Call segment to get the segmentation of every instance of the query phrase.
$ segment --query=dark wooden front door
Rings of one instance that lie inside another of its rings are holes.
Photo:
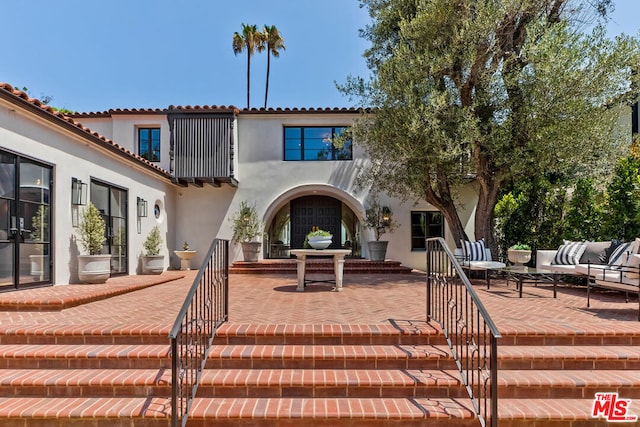
[[[305,196],[292,200],[290,204],[291,240],[291,248],[296,249],[303,248],[305,237],[311,231],[312,227],[316,226],[323,230],[331,232],[333,236],[333,241],[330,248],[338,248],[342,247],[341,234],[342,204],[339,200],[326,196]]]

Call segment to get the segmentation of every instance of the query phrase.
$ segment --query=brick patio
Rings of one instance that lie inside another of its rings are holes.
[[[453,367],[446,362],[437,329],[425,324],[425,277],[421,274],[346,274],[343,293],[332,292],[329,283],[310,284],[304,293],[297,292],[295,275],[230,275],[230,322],[223,326],[210,357],[206,378],[189,425],[242,425],[239,417],[248,416],[255,425],[335,425],[338,419],[344,425],[422,425],[427,418],[438,417],[437,425],[475,424]],[[106,285],[71,285],[0,294],[0,397],[0,418],[12,425],[65,425],[73,420],[82,425],[167,425],[167,352],[166,336],[195,273],[170,271],[161,276],[135,276],[110,279]],[[595,293],[590,309],[586,308],[586,289],[560,285],[557,299],[553,299],[550,285],[525,285],[523,297],[502,281],[493,281],[490,291],[478,280],[476,290],[504,336],[499,343],[500,426],[605,425],[604,421],[589,418],[594,391],[618,390],[621,397],[632,399],[631,412],[640,414],[640,322],[636,322],[638,305],[636,299],[626,304],[621,294]],[[298,374],[286,364],[300,353]],[[133,395],[124,400],[111,390],[119,388]],[[309,422],[300,418],[307,410],[315,414]],[[117,382],[115,372],[127,378],[123,385]],[[76,369],[60,372],[60,364]],[[241,359],[224,361],[237,352]],[[80,396],[98,394],[88,402]],[[414,354],[403,363],[403,353]],[[148,396],[133,396],[145,389]],[[38,398],[40,393],[58,398]],[[369,371],[371,359],[377,370]],[[404,397],[409,389],[413,398]]]

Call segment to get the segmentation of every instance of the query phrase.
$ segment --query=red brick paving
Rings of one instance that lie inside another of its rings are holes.
[[[295,276],[235,275],[230,276],[230,322],[223,326],[223,333],[233,331],[226,340],[239,340],[237,331],[243,331],[267,352],[275,352],[268,341],[293,329],[295,333],[286,337],[291,341],[313,334],[317,344],[326,346],[362,335],[371,344],[377,344],[369,332],[376,331],[377,336],[410,335],[413,329],[428,334],[429,327],[425,326],[425,275],[416,273],[405,275],[345,275],[344,293],[331,292],[331,285],[318,283],[309,285],[305,292],[296,292]],[[560,285],[557,299],[552,299],[551,286],[525,286],[523,299],[503,282],[493,281],[491,290],[486,290],[481,282],[477,282],[476,290],[504,336],[499,352],[504,358],[501,363],[518,363],[518,352],[537,357],[541,369],[557,368],[558,372],[540,371],[542,387],[553,379],[570,389],[572,380],[579,384],[582,380],[561,369],[582,369],[591,364],[595,367],[611,370],[610,382],[623,383],[625,379],[637,388],[637,372],[624,377],[624,369],[639,369],[640,352],[634,347],[639,344],[640,324],[637,320],[637,300],[625,304],[623,295],[601,292],[593,294],[591,308],[586,308],[586,289]],[[63,286],[0,294],[0,306],[10,307],[12,299],[24,309],[45,301],[46,311],[0,311],[1,344],[8,344],[12,339],[24,342],[62,344],[68,341],[76,344],[75,357],[87,357],[82,346],[93,338],[117,336],[113,340],[123,345],[128,336],[148,335],[163,339],[167,334],[195,272],[167,272],[176,281],[140,286],[141,280],[159,280],[154,276],[111,279],[104,285]],[[276,401],[259,398],[240,408],[230,401],[220,401],[213,407],[209,401],[198,401],[194,410],[214,416],[225,411],[237,414],[248,410],[259,420],[268,420],[277,405],[286,408],[291,417],[296,417],[307,408],[318,413],[318,425],[329,425],[339,415],[347,416],[349,404],[342,399]],[[557,402],[507,399],[500,399],[501,425],[516,426],[527,417],[538,417],[537,425],[570,425],[565,419],[564,424],[550,418],[572,407],[576,426],[589,421],[588,395],[581,399],[562,399]],[[28,398],[10,400],[0,398],[0,414],[22,412],[40,416],[57,412],[96,413],[112,405],[112,414],[139,413],[145,402],[137,398],[123,403],[120,398],[68,406],[69,402],[54,402],[50,407]],[[389,406],[361,398],[361,410],[377,417],[393,417],[404,411],[409,417],[406,426],[424,421],[409,419],[416,407],[406,408],[396,399],[385,399]],[[470,415],[447,400],[437,401],[415,398],[420,418],[427,412],[442,414],[455,410],[462,420]],[[500,378],[501,383],[532,383],[536,377],[522,373],[517,376],[506,374]],[[154,399],[147,410],[159,417],[166,415],[166,399]],[[126,291],[130,283],[139,288],[135,292],[114,296],[113,292]],[[575,352],[574,362],[560,361],[559,355]],[[567,341],[589,347],[566,347]],[[529,349],[503,347],[514,345],[530,345]],[[30,350],[28,346],[22,348],[22,357],[26,357]],[[608,372],[593,374],[605,380]],[[106,357],[118,360],[117,354]],[[109,420],[102,419],[103,425],[108,425]],[[88,378],[81,381],[91,386]],[[151,339],[150,345],[161,343]]]

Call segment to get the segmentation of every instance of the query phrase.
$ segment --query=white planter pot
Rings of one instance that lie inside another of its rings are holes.
[[[38,276],[43,279],[45,272],[49,267],[49,255],[30,255],[30,274],[34,276]]]
[[[78,255],[78,273],[79,279],[82,283],[93,284],[105,283],[110,276],[111,268],[111,254],[102,254],[98,255]]]
[[[517,266],[521,266],[531,260],[531,250],[522,250],[508,249],[507,253],[509,261]]]
[[[261,246],[261,242],[241,242],[242,250],[243,254],[243,258],[245,262],[258,262],[259,256]]]
[[[324,249],[330,246],[332,242],[332,236],[311,236],[307,238],[307,241],[310,247],[314,249]]]
[[[142,270],[143,274],[162,274],[164,271],[164,255],[148,255],[146,256],[142,256]]]

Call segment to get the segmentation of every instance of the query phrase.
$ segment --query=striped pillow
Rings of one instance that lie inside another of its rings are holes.
[[[468,261],[485,261],[486,253],[485,248],[484,241],[485,240],[481,239],[475,242],[466,241],[462,241],[462,247],[464,252],[465,260]]]
[[[560,265],[574,265],[578,264],[580,258],[586,249],[586,245],[582,242],[573,242],[565,241],[565,243],[559,247],[559,248],[554,259],[553,264]]]
[[[610,256],[608,263],[609,266],[619,267],[624,265],[627,263],[628,255],[627,253],[632,249],[633,242],[627,242],[619,245]]]

